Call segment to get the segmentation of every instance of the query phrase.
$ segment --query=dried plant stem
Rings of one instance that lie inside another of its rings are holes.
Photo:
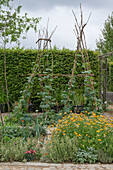
[[[4,126],[4,122],[2,117],[1,108],[0,110],[0,115],[2,124],[2,128]]]
[[[83,26],[83,22],[82,17],[83,19],[82,14],[82,9],[81,12],[81,26],[79,26],[78,21],[75,14],[73,10],[72,10],[75,20],[75,27],[77,39],[77,47],[75,57],[73,66],[71,79],[69,85],[69,94],[67,98],[67,101],[66,106],[68,106],[70,94],[71,92],[72,83],[73,81],[74,73],[76,65],[76,61],[78,52],[81,45],[82,38],[83,32],[84,29],[87,24],[86,22]],[[81,5],[80,8],[81,10]]]
[[[5,81],[6,88],[7,102],[8,108],[9,120],[11,124],[10,117],[10,111],[9,98],[8,90],[7,77],[6,64],[6,45],[4,45],[4,67]]]
[[[66,106],[68,106],[70,94],[71,93],[71,89],[74,75],[74,71],[76,66],[77,54],[79,49],[80,49],[82,57],[83,63],[87,62],[88,63],[86,67],[85,66],[85,71],[87,70],[91,70],[90,66],[88,53],[87,49],[86,40],[85,36],[84,29],[88,22],[90,18],[91,14],[91,12],[86,23],[84,25],[83,22],[83,13],[82,8],[80,3],[80,7],[81,19],[80,25],[79,26],[77,18],[76,16],[73,10],[72,10],[75,20],[75,28],[74,32],[77,39],[77,47],[74,61],[74,65],[73,66],[71,80],[69,86],[69,94],[67,98],[67,102]],[[90,86],[93,91],[94,91],[94,87],[93,78],[91,74],[90,75],[91,77],[90,82]],[[82,47],[85,53],[85,59],[82,51]],[[95,95],[94,93],[94,102],[96,106],[96,104]],[[86,62],[85,60],[86,57]],[[97,105],[96,108],[97,110]]]

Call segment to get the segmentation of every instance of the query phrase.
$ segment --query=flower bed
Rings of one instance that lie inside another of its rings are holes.
[[[2,149],[0,153],[0,161],[39,161],[43,162],[62,163],[66,162],[67,163],[100,163],[113,163],[113,122],[112,118],[107,118],[102,115],[98,115],[93,112],[88,113],[86,110],[85,113],[78,114],[70,112],[69,114],[65,113],[60,113],[59,116],[60,118],[57,124],[53,124],[48,126],[51,132],[51,134],[46,142],[42,141],[42,137],[37,135],[37,131],[35,138],[31,132],[32,128],[31,127],[26,130],[23,126],[21,129],[19,125],[12,126],[6,125],[2,129],[2,139],[0,143],[0,149]],[[31,135],[24,139],[24,132]],[[39,130],[39,135],[41,132]]]
[[[49,161],[56,162],[64,162],[66,161],[78,163],[93,163],[97,162],[108,163],[112,163],[113,161],[113,122],[112,118],[110,119],[101,115],[96,115],[93,111],[91,116],[86,116],[85,114],[74,114],[72,113],[68,115],[64,114],[66,115],[61,119],[60,119],[58,124],[54,126],[56,126],[56,127],[52,132],[51,140],[48,141],[46,147],[46,157]],[[87,111],[86,110],[87,115],[88,115]]]

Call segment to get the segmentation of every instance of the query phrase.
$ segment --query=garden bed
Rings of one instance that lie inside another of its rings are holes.
[[[21,125],[17,125],[13,123],[12,125],[6,124],[2,129],[2,135],[3,139],[1,141],[1,154],[0,156],[1,162],[8,162],[17,161],[21,162],[32,161],[37,161],[51,163],[69,163],[82,164],[87,163],[91,164],[96,163],[108,163],[112,164],[113,162],[113,120],[96,113],[92,112],[92,114],[86,111],[85,110],[85,114],[78,114],[70,112],[70,114],[66,113],[59,113],[60,118],[57,124],[52,124],[46,127],[47,132],[45,132],[42,128],[38,126],[39,134],[37,134],[37,125],[30,126],[26,127],[23,119],[20,121]],[[46,137],[40,135],[43,133]]]

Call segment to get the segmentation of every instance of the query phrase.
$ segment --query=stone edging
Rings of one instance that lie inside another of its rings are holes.
[[[39,163],[33,162],[35,163],[29,162],[23,163],[19,162],[15,162],[9,163],[10,162],[6,163],[0,163],[0,170],[84,170],[82,169],[87,170],[113,170],[113,164],[61,164],[45,163]]]

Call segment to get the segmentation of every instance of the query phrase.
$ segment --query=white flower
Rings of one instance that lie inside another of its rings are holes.
[[[107,101],[105,101],[104,104],[107,104]]]

